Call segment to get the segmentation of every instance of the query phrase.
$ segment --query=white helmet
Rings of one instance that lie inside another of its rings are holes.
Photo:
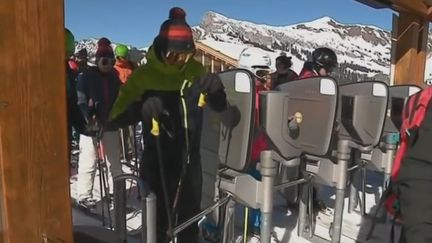
[[[266,52],[259,48],[253,47],[248,47],[243,50],[240,55],[238,63],[240,68],[248,69],[249,70],[253,73],[259,78],[263,78],[266,74],[270,73],[271,60],[270,55],[266,53]]]

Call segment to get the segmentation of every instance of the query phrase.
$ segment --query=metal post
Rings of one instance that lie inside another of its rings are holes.
[[[113,178],[116,191],[114,195],[116,204],[114,208],[116,219],[116,225],[115,230],[118,235],[120,235],[123,242],[127,242],[126,210],[126,199],[125,184],[127,179],[135,180],[137,182],[140,196],[141,200],[142,220],[142,237],[141,242],[144,243],[156,242],[156,196],[152,193],[149,190],[142,179],[134,175],[130,174],[124,174]],[[122,191],[121,186],[123,189]]]
[[[114,230],[121,240],[121,242],[127,242],[127,238],[126,215],[126,191],[125,187],[126,183],[125,180],[115,180],[114,183],[114,213],[115,217],[114,222]]]
[[[348,213],[352,213],[354,211],[358,204],[358,192],[359,190],[357,189],[359,181],[359,174],[358,170],[355,170],[350,173],[350,181],[349,185],[350,185],[349,194]]]
[[[262,176],[261,189],[262,194],[261,215],[261,243],[270,243],[271,234],[272,230],[272,222],[273,202],[274,178],[277,172],[277,163],[273,160],[272,155],[273,151],[261,151],[261,172]]]
[[[384,175],[383,186],[383,190],[384,192],[387,188],[390,181],[390,178],[392,170],[394,157],[397,146],[399,142],[399,133],[395,132],[394,133],[390,133],[386,134],[385,140],[386,160],[384,166]]]
[[[315,228],[314,221],[314,212],[313,205],[314,195],[313,197],[314,192],[314,188],[312,183],[308,183],[308,203],[307,207],[308,209],[308,213],[307,234],[308,239],[312,239],[314,232]]]
[[[342,230],[343,213],[345,193],[346,188],[348,163],[350,159],[351,148],[350,147],[350,141],[346,140],[339,140],[337,147],[337,160],[338,164],[337,169],[337,173],[339,177],[336,183],[336,193],[335,206],[334,217],[332,227],[333,227],[332,232],[332,243],[339,243],[340,241]]]
[[[393,163],[395,153],[395,149],[391,148],[386,151],[387,156],[386,157],[386,162],[384,170],[383,190],[384,191],[386,190],[390,181],[391,174]]]
[[[145,199],[142,199],[142,231],[143,229],[141,242],[143,243],[147,243],[156,242],[156,203],[157,199],[155,194],[151,193],[149,193]]]
[[[361,174],[361,194],[362,192],[361,206],[360,210],[361,216],[365,216],[366,214],[366,186],[367,172],[366,165],[363,165],[360,170]]]
[[[226,205],[225,212],[223,230],[223,239],[222,243],[230,243],[234,242],[234,238],[235,216],[235,201],[231,199],[230,198]]]
[[[353,156],[350,160],[349,162],[353,161],[350,166],[353,166],[347,170],[350,176],[350,183],[349,198],[348,213],[352,213],[359,204],[359,194],[360,188],[363,182],[363,178],[361,172],[363,165],[361,159],[361,152],[358,150],[354,150],[352,154]]]
[[[300,194],[299,207],[298,224],[298,228],[297,233],[299,237],[302,237],[305,229],[307,213],[308,196],[309,188],[311,182],[307,182],[306,184],[301,185],[301,190]]]

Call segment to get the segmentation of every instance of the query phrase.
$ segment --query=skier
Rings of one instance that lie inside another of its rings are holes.
[[[133,65],[132,64],[128,59],[129,51],[128,47],[122,44],[120,44],[116,46],[115,51],[116,62],[114,66],[114,68],[116,71],[123,85],[124,84],[128,81],[127,80],[132,73],[134,69]]]
[[[73,33],[69,29],[65,28],[65,39],[66,53],[65,57],[66,57],[65,63],[66,71],[67,102],[68,116],[68,127],[69,147],[69,151],[72,143],[72,133],[73,129],[79,131],[83,131],[85,122],[83,117],[77,104],[77,99],[76,86],[75,79],[76,77],[74,73],[70,68],[68,64],[69,57],[74,53],[75,47],[75,39]]]
[[[162,23],[159,33],[149,50],[147,56],[147,63],[137,69],[130,77],[123,87],[111,113],[111,119],[117,119],[122,114],[135,107],[132,103],[137,102],[142,114],[144,141],[145,145],[140,170],[141,175],[155,193],[157,197],[157,243],[165,243],[172,236],[171,232],[175,219],[173,215],[177,216],[179,224],[200,212],[201,193],[202,181],[200,155],[200,133],[202,118],[202,109],[198,104],[200,94],[205,94],[206,103],[213,109],[217,111],[225,110],[227,105],[225,92],[221,81],[216,74],[207,74],[203,66],[192,57],[196,51],[192,31],[185,19],[186,14],[183,9],[175,7],[170,10],[169,19]],[[198,243],[199,226],[195,223],[178,234],[178,243]],[[152,126],[152,118],[157,120],[162,124],[160,134],[157,139],[151,132]]]
[[[77,63],[78,67],[78,73],[81,73],[85,71],[88,67],[88,53],[86,48],[85,47],[80,50],[74,55],[76,63]]]
[[[98,42],[98,47],[96,53],[96,62],[97,66],[88,68],[78,79],[77,90],[78,88],[78,103],[82,113],[86,120],[88,129],[85,134],[81,134],[80,139],[80,150],[77,187],[78,193],[78,204],[86,208],[90,208],[94,206],[96,201],[92,194],[96,169],[97,159],[96,136],[100,135],[101,128],[103,132],[101,139],[101,143],[104,148],[104,154],[105,160],[113,178],[123,173],[120,162],[120,149],[118,125],[108,122],[109,113],[114,102],[117,97],[120,86],[120,81],[114,71],[113,66],[115,62],[113,50],[110,45],[112,43],[106,38],[101,38]],[[109,184],[110,194],[113,189],[111,178]]]
[[[324,76],[328,76],[337,66],[338,62],[337,57],[334,51],[329,48],[322,47],[315,49],[312,53],[312,61],[305,61],[303,68],[300,73],[298,79],[304,79],[314,77]],[[316,214],[320,211],[324,213],[327,207],[324,202],[317,198],[317,190],[316,185],[313,189],[313,201],[314,213]],[[335,131],[338,132],[338,125],[336,125]]]
[[[289,57],[285,55],[281,55],[276,58],[276,72],[272,73],[272,88],[273,88],[279,85],[289,82],[298,78],[298,74],[294,71],[291,69],[292,63],[291,57]]]
[[[298,79],[302,79],[319,76],[327,76],[336,68],[338,63],[336,55],[334,51],[329,48],[322,47],[315,49],[312,53],[312,61],[305,62],[303,68],[300,73]]]
[[[73,78],[74,87],[76,87],[76,83],[77,77],[83,73],[88,67],[87,62],[87,52],[86,48],[82,48],[70,58],[68,63],[71,71],[71,76],[72,74]],[[80,132],[75,129],[73,129],[72,136],[72,161],[75,166],[78,162],[79,148],[79,142]]]
[[[239,67],[247,69],[255,75],[255,109],[256,111],[254,136],[252,148],[252,154],[251,159],[253,162],[249,172],[249,174],[258,180],[261,180],[261,173],[255,168],[260,159],[260,155],[261,151],[268,149],[268,143],[264,131],[261,130],[259,126],[259,93],[262,91],[270,90],[272,85],[268,83],[268,78],[271,72],[271,60],[269,55],[261,49],[256,47],[250,47],[244,49],[241,53],[239,59]],[[249,222],[252,233],[258,235],[260,231],[261,217],[261,213],[259,209],[252,209]]]
[[[118,44],[114,50],[116,61],[114,67],[115,71],[123,85],[127,82],[127,80],[134,70],[132,63],[128,60],[129,56],[129,51],[128,47],[122,44]],[[135,150],[133,141],[134,137],[134,130],[133,125],[130,125],[120,129],[121,138],[123,149],[123,159],[129,161],[132,157],[133,151]]]

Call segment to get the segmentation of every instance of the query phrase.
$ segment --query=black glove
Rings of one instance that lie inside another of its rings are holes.
[[[86,118],[86,123],[82,132],[82,134],[86,135],[87,136],[97,136],[100,131],[101,131],[101,127],[100,124],[95,117],[95,116],[91,117]]]
[[[141,114],[144,122],[150,122],[152,118],[157,118],[162,114],[164,114],[168,112],[164,111],[162,100],[158,97],[148,97],[144,102],[141,108]]]
[[[200,91],[208,94],[212,94],[218,91],[223,89],[224,87],[221,80],[218,75],[211,73],[209,73],[202,77],[198,80]]]

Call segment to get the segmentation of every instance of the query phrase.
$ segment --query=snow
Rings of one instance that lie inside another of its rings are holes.
[[[335,20],[330,17],[326,16],[319,18],[308,23],[307,26],[310,27],[318,29],[322,28],[323,29],[331,29],[328,27],[330,27],[328,23],[331,22],[338,23]]]
[[[266,24],[232,18],[216,12],[209,12],[207,15],[206,28],[202,25],[193,27],[195,31],[201,33],[197,40],[236,60],[237,61],[242,50],[251,44],[245,44],[241,37],[246,38],[245,32],[262,38],[259,43],[268,46],[271,42],[289,44],[287,55],[292,57],[294,71],[299,72],[307,58],[302,51],[312,52],[316,47],[329,47],[335,50],[340,64],[344,62],[369,69],[368,73],[358,70],[351,69],[352,71],[363,74],[371,77],[378,73],[390,75],[390,55],[391,44],[389,32],[373,25],[355,24],[347,24],[341,23],[331,17],[325,16],[316,19],[309,22],[300,23],[284,26],[273,26]],[[78,42],[76,51],[86,46],[91,58],[95,53],[97,39],[92,38]],[[425,79],[432,77],[432,65],[431,54],[428,54],[425,75]],[[272,59],[272,67],[274,70],[274,60],[279,54],[281,50],[274,50],[274,52],[267,51]],[[297,49],[300,55],[300,59],[293,54],[293,48]],[[211,29],[211,33],[206,33],[205,29]],[[144,47],[139,50],[145,50]],[[115,49],[115,42],[113,46]]]
[[[251,45],[247,45],[238,43],[232,43],[217,41],[210,39],[207,39],[199,41],[207,45],[216,50],[221,52],[221,53],[226,55],[237,60],[239,59],[240,55],[241,52],[246,48],[250,46]],[[303,66],[303,61],[292,55],[292,59],[293,63],[292,69],[298,73],[300,72]],[[276,52],[271,52],[263,50],[263,52],[267,53],[270,57],[271,61],[271,66],[270,66],[272,70],[275,70],[275,59],[280,55],[280,51]]]
[[[219,50],[229,56],[238,59],[238,51],[231,52],[242,48],[222,44],[217,42],[223,42],[241,45],[242,41],[238,38],[228,35],[227,30],[231,30],[235,33],[255,33],[263,38],[269,37],[276,42],[281,43],[280,36],[290,40],[291,45],[297,48],[311,52],[318,47],[331,47],[337,54],[340,62],[352,63],[373,70],[367,75],[372,76],[378,73],[390,74],[390,36],[388,32],[378,27],[358,24],[343,24],[330,17],[325,16],[308,22],[285,26],[272,26],[265,24],[259,24],[248,21],[232,19],[216,12],[210,12],[212,27],[212,33],[207,33],[204,40],[209,46]],[[306,59],[303,56],[302,60],[293,60],[294,64],[294,69],[298,70]],[[366,33],[371,37],[379,41],[376,43],[366,40],[362,35]],[[354,32],[355,27],[363,32],[350,36],[347,34],[350,29]],[[202,27],[193,27],[201,30],[199,31],[204,31]],[[381,59],[385,64],[376,62]],[[213,42],[209,40],[218,41]]]
[[[323,17],[310,22],[287,26],[274,26],[253,23],[249,21],[237,20],[213,12],[213,20],[218,26],[211,35],[207,35],[198,41],[234,59],[238,60],[241,52],[250,45],[244,44],[239,38],[228,35],[229,30],[240,29],[262,34],[264,36],[273,36],[269,34],[275,32],[293,40],[291,47],[295,47],[299,49],[310,51],[319,46],[326,46],[336,50],[340,62],[346,62],[351,63],[387,74],[390,70],[390,41],[388,32],[377,27],[373,26],[357,24],[342,24],[329,17]],[[279,241],[283,243],[295,242],[306,243],[310,241],[297,236],[297,216],[295,208],[288,213],[283,200],[275,193],[274,222],[274,230]],[[348,200],[346,200],[344,214],[342,243],[365,242],[365,232],[370,228],[370,218],[360,216],[357,210],[351,213],[347,213]],[[376,172],[369,172],[366,200],[366,210],[369,214],[374,211],[382,189],[381,185],[382,175]],[[344,29],[334,28],[334,24],[347,28],[371,28],[371,35],[378,37],[385,34],[384,44],[374,44],[359,36],[352,36],[344,35]],[[333,216],[330,209],[330,213],[320,213],[317,218],[316,235],[325,239],[329,239],[328,228]],[[370,242],[388,242],[390,222],[386,221],[378,224],[373,238]],[[90,218],[74,208],[74,225],[82,225],[89,224],[93,225],[100,224],[100,221]],[[319,195],[331,209],[334,202],[334,193],[332,188],[322,186]],[[137,209],[128,221],[128,228],[131,234],[138,231],[140,226],[140,213]],[[300,72],[305,60],[304,54],[300,59],[293,54],[292,49],[287,51],[287,55],[292,57],[294,71]],[[94,53],[97,39],[89,39],[78,42],[77,50],[85,47],[90,53]],[[429,53],[426,64],[425,78],[432,78],[432,58]],[[275,58],[280,55],[280,50],[268,51],[263,50],[272,59],[271,68],[275,69],[274,62]],[[71,179],[71,197],[76,198],[76,181]],[[242,213],[239,209],[237,220],[241,229]],[[99,180],[95,178],[96,183],[94,187],[96,198],[99,194],[97,184]],[[387,60],[386,64],[377,64],[378,59]],[[373,76],[377,72],[370,72],[367,76]],[[203,27],[193,27],[203,32]],[[280,39],[273,39],[280,44]],[[348,68],[351,72],[355,70]],[[139,50],[148,50],[144,48]]]
[[[274,193],[273,222],[273,228],[274,234],[280,243],[298,243],[323,242],[330,240],[329,231],[330,224],[333,219],[334,193],[334,188],[323,186],[318,187],[318,196],[329,208],[327,211],[319,213],[316,218],[316,223],[315,236],[319,238],[310,241],[297,235],[297,224],[298,216],[296,208],[287,208],[284,198],[278,193]],[[346,198],[343,220],[341,243],[366,243],[365,238],[370,226],[371,217],[367,216],[363,217],[359,215],[359,206],[352,212],[348,214],[348,198]],[[132,195],[128,193],[128,206],[135,209],[127,215],[128,242],[134,242],[138,243],[141,231],[141,213],[139,201],[136,198],[136,190],[134,191],[134,185],[127,181],[126,186],[132,191]],[[372,215],[382,192],[382,174],[374,171],[368,171],[366,191],[366,212]],[[102,205],[99,200],[96,212],[91,216],[76,208],[72,209],[74,226],[81,225],[101,226],[101,209]],[[377,225],[372,238],[368,243],[389,242],[391,220],[387,219],[383,221],[377,221]],[[236,235],[239,239],[243,233],[244,206],[238,204],[235,209]],[[98,173],[95,178],[95,182],[93,194],[95,199],[100,200],[99,184]],[[77,197],[76,188],[76,175],[71,178],[71,196],[75,201]],[[131,173],[130,166],[126,163],[123,167],[126,173]],[[251,238],[247,243],[252,243],[259,242],[256,238]],[[399,232],[399,226],[396,226],[396,232]],[[112,218],[114,213],[111,207]],[[105,212],[106,222],[108,219]],[[270,242],[276,242],[274,239]],[[199,243],[205,243],[204,240]]]
[[[204,40],[200,40],[200,42],[212,48],[217,50],[226,55],[234,59],[238,60],[239,57],[244,48],[248,47],[248,45],[233,43],[217,41],[212,39],[206,39]]]

